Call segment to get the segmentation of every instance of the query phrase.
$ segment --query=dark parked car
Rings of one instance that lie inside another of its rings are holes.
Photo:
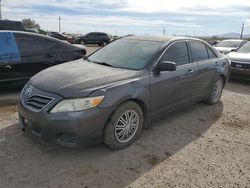
[[[104,46],[108,44],[111,40],[108,34],[100,32],[92,32],[90,33],[89,33],[83,36],[77,36],[75,39],[75,43],[80,44],[97,44],[101,46],[101,45]]]
[[[236,39],[226,39],[228,40],[224,40],[220,42],[215,45],[215,49],[219,51],[220,53],[227,54],[231,52],[235,51],[242,46],[247,42],[246,40]]]
[[[55,32],[48,32],[48,36],[52,37],[57,39],[66,41],[72,44],[75,43],[75,38],[61,33]]]
[[[24,83],[32,76],[42,70],[48,67],[70,61],[82,58],[86,53],[85,47],[78,47],[65,42],[42,35],[25,32],[11,31],[0,31],[0,85],[1,87],[19,83],[19,82]]]
[[[241,79],[250,80],[250,42],[247,42],[246,44],[234,52],[229,53],[228,55],[231,61],[231,75],[229,75],[233,78],[237,78]]]
[[[34,33],[38,33],[36,30],[32,29],[25,29],[26,32]]]
[[[21,31],[25,31],[25,29],[22,23],[23,22],[18,21],[4,20],[0,20],[0,30],[8,30]]]
[[[37,135],[66,146],[75,146],[79,144],[92,144],[102,141],[109,147],[113,149],[122,149],[132,144],[139,135],[143,127],[148,126],[151,119],[158,117],[166,113],[199,101],[204,101],[209,104],[214,104],[219,101],[225,84],[229,76],[229,62],[228,58],[215,51],[210,45],[198,39],[174,37],[152,37],[148,36],[140,37],[133,36],[117,40],[100,49],[85,59],[49,68],[32,77],[21,93],[19,108],[20,125],[24,130],[26,125],[31,126],[32,131]]]
[[[208,41],[209,44],[213,46],[214,46],[219,43],[219,41],[213,40],[212,41]]]

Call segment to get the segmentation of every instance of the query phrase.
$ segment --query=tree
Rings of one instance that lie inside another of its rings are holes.
[[[25,28],[30,29],[40,29],[40,25],[39,24],[35,22],[36,21],[29,18],[27,19],[23,19],[22,22]]]

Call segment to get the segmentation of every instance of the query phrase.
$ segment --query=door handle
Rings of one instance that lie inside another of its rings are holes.
[[[189,69],[187,72],[187,74],[192,74],[194,71],[195,70]]]
[[[6,68],[10,69],[13,68],[9,65],[2,65],[0,66]]]

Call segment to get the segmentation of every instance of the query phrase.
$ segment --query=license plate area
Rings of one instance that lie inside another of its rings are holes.
[[[24,130],[25,132],[25,127],[27,126],[27,122],[25,118],[19,114],[19,125],[23,132]]]

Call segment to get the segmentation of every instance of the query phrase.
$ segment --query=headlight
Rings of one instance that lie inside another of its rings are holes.
[[[63,112],[67,112],[80,111],[88,109],[95,107],[101,103],[104,98],[104,96],[100,96],[96,97],[85,98],[71,99],[67,99],[63,100],[56,105],[50,112],[51,113]]]

